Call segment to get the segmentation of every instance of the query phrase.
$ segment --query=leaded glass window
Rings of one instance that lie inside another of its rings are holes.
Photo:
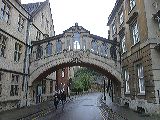
[[[57,40],[56,43],[56,53],[61,53],[62,51],[62,42],[59,40]]]
[[[52,53],[52,43],[48,42],[48,43],[46,47],[46,53],[49,57]]]
[[[76,50],[80,49],[80,35],[77,31],[75,34],[74,32],[74,44],[73,42],[74,46],[75,51]]]

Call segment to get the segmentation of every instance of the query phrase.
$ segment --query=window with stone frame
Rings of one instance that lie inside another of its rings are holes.
[[[44,13],[42,13],[41,15],[42,23],[41,21],[41,26],[44,27]]]
[[[24,27],[24,23],[25,19],[21,16],[23,15],[19,15],[18,20],[18,31],[21,32],[22,32],[22,31]]]
[[[0,73],[0,98],[2,95],[2,77],[3,73],[1,71]]]
[[[136,0],[129,0],[129,7],[130,11],[134,8],[136,4]]]
[[[2,0],[1,10],[0,17],[1,19],[8,23],[10,18],[10,6],[6,1]]]
[[[43,47],[40,45],[37,46],[36,55],[36,59],[38,59],[42,58],[43,54]]]
[[[129,73],[127,69],[124,69],[123,72],[125,85],[125,92],[128,93],[130,92],[129,81]]]
[[[0,34],[0,57],[5,57],[6,43],[7,39],[8,38]]]
[[[49,27],[49,22],[46,17],[46,27],[47,31]]]
[[[52,53],[52,43],[50,42],[49,41],[46,47],[46,52],[47,56],[50,56]]]
[[[140,41],[139,34],[137,21],[134,22],[130,24],[130,29],[133,42],[134,45]]]
[[[144,72],[142,64],[139,64],[135,67],[137,67],[137,74],[139,87],[139,92],[141,93],[145,93],[145,85],[144,76]]]
[[[98,51],[98,47],[96,39],[95,41],[94,39],[91,43],[92,48],[91,49],[92,52],[97,53]]]
[[[124,21],[124,16],[123,11],[122,9],[119,15],[119,20],[120,26]]]
[[[45,94],[46,92],[46,80],[42,80],[42,94]]]
[[[101,55],[103,56],[107,56],[107,44],[106,43],[102,43],[101,48]]]
[[[62,77],[65,77],[65,69],[63,67],[62,72]]]
[[[116,34],[116,28],[115,21],[112,25],[112,33],[113,35]]]
[[[70,44],[70,40],[68,38],[67,41],[67,50],[70,50],[71,48]]]
[[[11,84],[10,95],[11,96],[18,96],[19,90],[19,78],[20,76],[16,74],[12,74]]]
[[[50,81],[50,93],[54,92],[53,91],[53,81]]]
[[[121,38],[121,43],[122,53],[126,52],[127,50],[126,45],[126,41],[125,36],[124,34]]]
[[[74,32],[74,41],[73,45],[75,50],[79,50],[80,48],[80,35],[77,31],[75,34]]]
[[[2,95],[2,84],[0,82],[0,98]]]
[[[56,53],[58,53],[58,54],[62,52],[62,44],[61,40],[57,40],[56,43]]]
[[[85,50],[86,50],[86,39],[83,39],[82,44],[82,49]]]
[[[15,45],[14,57],[14,61],[17,62],[19,62],[22,52],[22,45],[20,43],[16,42]]]
[[[38,29],[37,31],[36,39],[38,42],[41,38],[41,33]]]

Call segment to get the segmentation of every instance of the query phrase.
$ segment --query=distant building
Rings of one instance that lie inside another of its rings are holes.
[[[108,16],[108,21],[107,25],[109,26],[109,39],[114,40],[120,42],[121,50],[120,49],[121,55],[121,62],[123,74],[124,83],[122,85],[122,95],[121,97],[122,103],[127,105],[131,108],[135,110],[142,110],[148,113],[160,113],[160,55],[160,0],[117,0],[115,5],[109,17]]]

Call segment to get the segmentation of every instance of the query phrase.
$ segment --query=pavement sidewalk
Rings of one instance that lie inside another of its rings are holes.
[[[106,96],[106,101],[103,100],[104,103],[111,109],[112,109],[112,111],[117,113],[118,114],[122,116],[128,120],[160,120],[160,118],[157,116],[153,116],[155,115],[151,116],[150,116],[146,114],[140,114],[128,108],[121,106],[120,106],[117,104],[112,102],[111,97],[109,97],[108,93]]]
[[[52,101],[47,101],[34,105],[28,106],[20,108],[18,108],[6,111],[0,112],[0,120],[15,120],[20,119],[20,118],[29,116],[34,114],[43,110],[46,110],[50,108],[54,108],[54,102]],[[71,99],[67,98],[67,102],[68,102],[74,98]]]

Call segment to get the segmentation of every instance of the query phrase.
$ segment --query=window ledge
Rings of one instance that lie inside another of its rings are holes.
[[[143,93],[139,93],[136,95],[141,96],[145,96],[145,92]]]
[[[0,58],[2,58],[6,59],[6,56],[0,56]]]
[[[129,95],[131,93],[129,92],[125,92],[125,95]]]
[[[139,44],[140,43],[140,39],[138,42],[131,46],[131,48],[132,48]]]
[[[123,55],[128,52],[127,51],[127,50],[123,52],[120,54]]]

